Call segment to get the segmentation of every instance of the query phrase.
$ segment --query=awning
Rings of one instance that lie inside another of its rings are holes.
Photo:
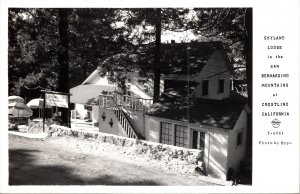
[[[70,102],[73,103],[84,104],[89,105],[98,104],[98,99],[99,95],[103,95],[103,93],[101,92],[105,91],[109,92],[110,91],[114,91],[114,87],[102,85],[92,85],[88,84],[90,85],[79,85],[75,87],[70,90],[71,95],[70,98]]]

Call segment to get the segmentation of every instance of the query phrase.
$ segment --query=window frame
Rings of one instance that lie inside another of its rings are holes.
[[[244,143],[244,130],[242,129],[240,130],[238,130],[236,134],[236,148],[237,148],[241,147]]]
[[[175,132],[175,138],[174,145],[180,147],[189,148],[188,131],[188,126],[181,125],[177,124],[176,123],[174,128]],[[180,129],[176,128],[179,127],[180,127]],[[182,128],[182,132],[181,130]],[[178,133],[178,137],[177,135]],[[178,142],[177,140],[178,138]]]
[[[206,145],[207,131],[205,131],[193,128],[190,128],[192,136],[190,139],[191,143],[191,147],[192,149],[203,150],[204,152]],[[199,137],[197,134],[196,146],[197,148],[194,147],[194,135],[195,131],[198,135],[199,133]],[[202,148],[204,149],[201,149]]]
[[[209,79],[203,79],[202,81],[201,94],[203,96],[209,96]],[[204,94],[204,83],[206,80],[208,84],[207,85],[207,94]]]
[[[223,78],[219,78],[218,81],[218,94],[224,94],[225,90],[225,78],[221,77]],[[223,86],[222,91],[221,93],[220,91],[221,88],[220,85],[221,87],[220,83],[221,80],[223,80],[222,88]]]
[[[160,124],[160,138],[159,142],[163,144],[172,145],[173,145],[173,127],[172,125],[174,124],[167,122],[161,121]],[[167,129],[168,131],[168,133],[163,133],[163,129]],[[167,124],[169,126],[167,127],[163,127],[163,124]],[[168,136],[168,140],[165,139],[166,135]],[[168,143],[165,142],[167,141]]]

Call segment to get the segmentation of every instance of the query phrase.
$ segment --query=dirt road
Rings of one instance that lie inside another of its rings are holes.
[[[84,140],[67,137],[61,137],[41,139],[32,139],[10,135],[9,138],[9,184],[12,185],[170,185],[177,186],[191,185],[195,186],[204,185],[214,185],[209,183],[197,180],[196,176],[188,175],[182,175],[156,168],[148,164],[137,161],[133,161],[119,157],[115,154],[99,150],[96,151],[79,146]]]

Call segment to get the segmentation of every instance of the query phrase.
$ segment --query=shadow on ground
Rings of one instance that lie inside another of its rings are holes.
[[[35,154],[40,151],[36,150],[14,149],[9,150],[9,185],[159,185],[161,184],[152,180],[148,180],[134,181],[130,180],[126,181],[120,179],[123,177],[108,175],[100,176],[96,178],[92,179],[85,179],[73,173],[76,169],[61,165],[57,166],[43,166],[35,164],[36,163]]]

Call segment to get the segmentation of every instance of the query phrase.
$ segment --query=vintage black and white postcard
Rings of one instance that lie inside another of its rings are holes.
[[[98,1],[42,1],[9,1],[1,0],[1,86],[2,90],[1,99],[1,192],[119,192],[155,193],[168,192],[182,193],[289,192],[299,192],[299,62],[300,12],[299,1],[293,0],[288,4],[283,1],[228,1],[224,2],[170,1],[162,2],[114,0],[110,2]]]

